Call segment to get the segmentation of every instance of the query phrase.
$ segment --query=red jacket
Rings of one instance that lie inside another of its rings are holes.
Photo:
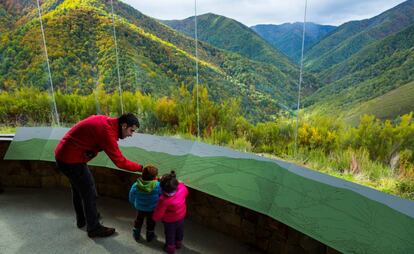
[[[68,131],[56,147],[55,152],[55,158],[60,161],[69,164],[86,163],[96,156],[99,151],[104,151],[117,167],[123,169],[131,171],[142,171],[142,165],[131,161],[127,159],[122,155],[117,142],[119,138],[118,129],[118,119],[100,115],[93,115],[79,122]]]

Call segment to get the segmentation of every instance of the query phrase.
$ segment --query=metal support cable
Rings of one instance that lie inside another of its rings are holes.
[[[101,108],[98,96],[99,75],[99,68],[97,62],[97,61],[94,57],[91,63],[91,64],[93,67],[92,71],[94,79],[94,88],[92,92],[94,95],[96,111],[97,115],[101,114]],[[89,54],[91,54],[90,52],[90,48],[88,48]],[[96,53],[97,52],[93,52],[92,54]]]
[[[135,63],[134,65],[135,83],[135,92],[136,94],[138,90],[141,94],[142,93],[144,92],[140,89],[139,88],[139,82],[137,73],[138,71],[138,67]],[[139,117],[140,115],[140,105],[138,99],[137,101],[137,113]]]
[[[97,77],[95,77],[95,82],[93,94],[94,94],[95,102],[96,111],[97,115],[101,114],[101,109],[99,100],[98,95],[98,88],[99,82]],[[97,76],[96,74],[95,76]]]
[[[304,20],[303,26],[302,41],[301,57],[300,68],[300,74],[298,88],[298,92],[297,111],[296,125],[295,142],[295,156],[297,155],[298,151],[298,137],[299,117],[300,104],[301,94],[301,87],[303,79],[303,65],[304,47],[305,37],[306,25],[307,5],[307,0],[305,0]]]
[[[195,16],[194,20],[195,24],[195,30],[194,28],[195,34],[195,45],[196,65],[196,92],[197,100],[196,105],[197,109],[197,136],[199,139],[200,135],[200,123],[199,104],[199,80],[198,61],[198,42],[197,23],[197,0],[195,0],[195,9],[194,7],[195,12]]]
[[[115,23],[114,15],[113,0],[111,0],[112,18],[113,28],[114,44],[115,42],[116,58],[117,69],[118,79],[118,84],[120,99],[121,108],[121,112],[122,114],[124,113],[123,106],[123,101],[121,84],[120,77],[119,63],[118,50],[117,40],[116,36]]]
[[[47,65],[49,77],[50,84],[52,97],[53,103],[53,109],[55,117],[55,120],[58,126],[60,126],[60,121],[55,98],[54,93],[54,89],[53,84],[50,67],[48,55],[46,42],[43,24],[42,21],[41,7],[40,6],[39,0],[37,0],[38,13],[39,15],[40,22],[42,34],[44,48]]]

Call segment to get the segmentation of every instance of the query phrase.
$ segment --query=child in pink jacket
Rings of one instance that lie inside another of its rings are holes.
[[[184,220],[186,213],[186,198],[188,194],[188,191],[185,185],[177,180],[175,172],[171,170],[171,173],[163,175],[160,182],[162,193],[153,214],[153,220],[157,221],[162,220],[164,225],[164,229],[166,242],[164,248],[165,251],[170,254],[174,253],[176,249],[181,248],[183,238]]]

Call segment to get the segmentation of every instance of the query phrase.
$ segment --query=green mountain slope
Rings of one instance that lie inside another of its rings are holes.
[[[355,104],[373,99],[414,80],[414,25],[413,25],[404,30],[372,44],[366,47],[343,63],[338,65],[324,73],[325,77],[336,81],[320,89],[312,95],[305,99],[308,106],[314,104],[315,108],[334,108],[340,110],[346,110]]]
[[[207,42],[217,47],[238,53],[251,59],[272,63],[283,71],[290,71],[297,68],[282,54],[274,49],[248,27],[232,19],[222,16],[210,13],[197,16],[198,32],[198,38],[202,41]],[[183,20],[161,21],[176,30],[184,33],[191,37],[194,37],[194,17],[190,17]]]
[[[261,24],[253,26],[251,28],[274,47],[278,49],[293,60],[294,62],[299,63],[301,55],[303,27],[303,22],[296,22],[294,23],[287,23],[279,25],[265,24]],[[335,26],[314,24],[316,23],[307,22],[305,32],[305,44],[304,51],[305,53],[315,44],[335,29]]]
[[[390,92],[374,99],[363,103],[357,106],[348,112],[345,117],[346,121],[356,124],[359,120],[361,116],[365,114],[374,115],[378,118],[383,119],[393,119],[397,116],[400,116],[414,111],[414,82],[410,82],[410,83],[393,90]]]
[[[210,13],[197,16],[198,36],[199,40],[206,42],[216,47],[233,52],[237,53],[250,59],[275,66],[281,72],[271,74],[283,76],[293,80],[298,80],[299,76],[299,68],[294,64],[283,54],[274,48],[250,28],[232,19],[218,15]],[[193,38],[194,36],[194,16],[183,20],[179,20],[161,21],[176,30],[181,32]],[[304,79],[305,95],[312,93],[316,88],[320,86],[319,81],[312,76],[306,73]]]
[[[43,19],[54,87],[66,93],[78,92],[88,94],[98,85],[104,86],[107,91],[115,91],[118,85],[112,22],[109,2],[94,0],[56,0],[43,1]],[[119,48],[121,82],[123,90],[133,90],[138,89],[156,95],[169,95],[172,89],[184,84],[191,88],[195,83],[195,71],[194,40],[179,33],[153,19],[149,18],[125,4],[114,1],[117,40]],[[279,110],[279,104],[293,106],[295,100],[297,78],[289,75],[272,64],[254,61],[243,56],[213,47],[208,44],[200,42],[199,47],[200,84],[208,86],[211,97],[216,100],[222,100],[231,97],[240,97],[245,114],[252,120],[266,120]],[[36,6],[19,15],[11,24],[14,29],[0,34],[0,90],[12,90],[24,86],[35,86],[47,90],[49,85],[39,21]],[[286,68],[296,73],[295,66],[284,58],[280,62],[287,61]],[[0,6],[0,13],[10,14],[5,6]]]
[[[409,0],[373,18],[360,21],[354,21],[346,23],[340,26],[328,36],[312,47],[308,52],[306,56],[306,68],[317,73],[344,61],[361,50],[366,46],[372,43],[382,39],[391,34],[396,33],[406,28],[414,23],[414,0]]]
[[[24,0],[19,1],[9,0],[3,0],[5,1],[0,1],[0,33],[5,32],[9,30],[14,28],[14,25],[18,19],[25,15],[28,11],[33,9],[36,5],[36,1]]]

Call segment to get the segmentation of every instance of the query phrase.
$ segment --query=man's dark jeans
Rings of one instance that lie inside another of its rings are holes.
[[[72,191],[72,195],[73,203],[76,214],[76,218],[78,223],[86,220],[87,230],[88,232],[96,229],[100,226],[96,204],[97,194],[95,183],[94,179],[86,163],[80,164],[69,164],[56,160],[57,166],[60,171],[66,176],[68,177],[71,184]]]

